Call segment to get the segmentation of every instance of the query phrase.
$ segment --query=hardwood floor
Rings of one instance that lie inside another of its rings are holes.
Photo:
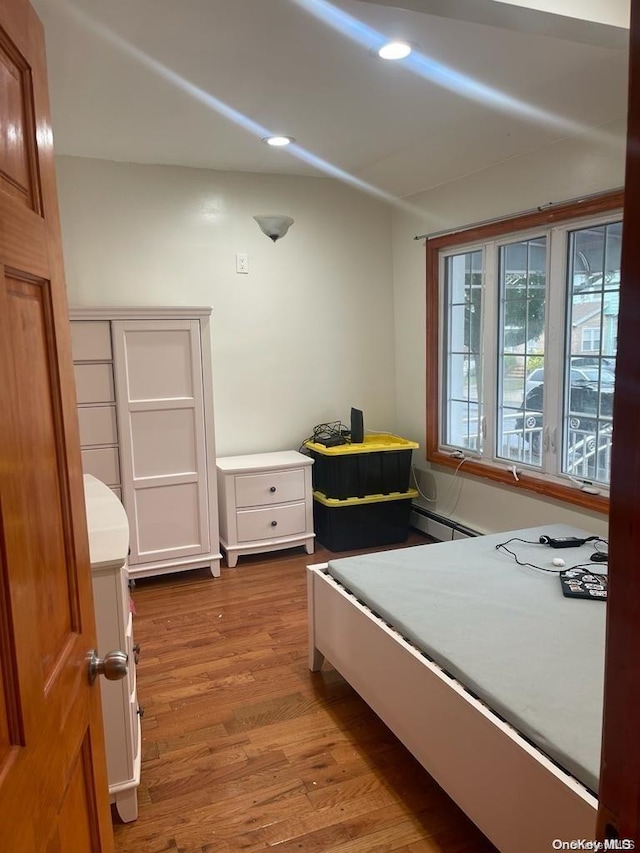
[[[120,853],[250,853],[276,847],[282,853],[489,853],[495,850],[338,674],[328,667],[313,675],[307,668],[306,586],[305,565],[334,557],[319,546],[312,558],[299,549],[274,554],[242,557],[234,570],[223,567],[219,580],[202,571],[139,581],[133,592],[135,638],[142,648],[137,672],[139,703],[144,707],[142,781],[139,791],[139,819],[134,823],[120,824],[114,816],[116,849]],[[429,541],[416,532],[406,545],[424,544]]]

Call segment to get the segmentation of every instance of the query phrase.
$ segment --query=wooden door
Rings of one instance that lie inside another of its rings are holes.
[[[620,298],[618,329],[618,350],[614,404],[615,441],[613,445],[611,470],[609,592],[608,596],[603,741],[599,796],[598,837],[631,842],[636,845],[616,849],[640,849],[640,465],[640,349],[638,342],[640,323],[640,3],[634,0],[631,5],[629,100]]]
[[[185,319],[112,321],[122,473],[123,499],[129,516],[131,535],[130,566],[168,560],[178,560],[210,553],[210,541],[202,359],[199,321]]]
[[[61,254],[42,26],[26,0],[2,0],[0,7],[0,705],[0,850],[15,853],[105,853],[113,850],[98,684],[89,686],[87,653],[96,643],[67,309]]]

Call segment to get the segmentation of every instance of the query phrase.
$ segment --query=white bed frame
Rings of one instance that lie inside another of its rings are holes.
[[[502,853],[541,853],[554,850],[553,841],[594,840],[598,800],[573,777],[565,773],[513,729],[405,640],[326,573],[327,563],[308,566],[309,669],[319,671],[325,658],[336,668],[438,783]]]

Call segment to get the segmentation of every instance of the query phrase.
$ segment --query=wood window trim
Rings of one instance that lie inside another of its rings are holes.
[[[460,458],[441,451],[439,439],[440,404],[439,369],[440,304],[439,285],[439,255],[442,249],[496,239],[505,235],[607,213],[622,209],[624,204],[624,192],[620,190],[591,197],[582,201],[556,205],[539,211],[517,215],[483,225],[458,230],[428,239],[426,243],[426,404],[426,424],[427,428],[426,457],[430,463],[452,469],[460,467]],[[609,509],[609,496],[587,494],[579,489],[569,487],[535,474],[519,473],[517,482],[509,470],[490,462],[467,459],[464,463],[464,473],[481,477],[511,487],[573,504],[592,511],[607,513]]]

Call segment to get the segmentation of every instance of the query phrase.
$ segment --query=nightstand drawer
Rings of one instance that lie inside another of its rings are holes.
[[[239,510],[236,514],[238,542],[244,542],[280,538],[304,533],[306,529],[306,506],[304,501],[299,503],[246,510]]]
[[[287,503],[295,501],[303,501],[305,497],[305,480],[303,468],[257,474],[235,475],[235,487],[236,507],[253,507]]]

